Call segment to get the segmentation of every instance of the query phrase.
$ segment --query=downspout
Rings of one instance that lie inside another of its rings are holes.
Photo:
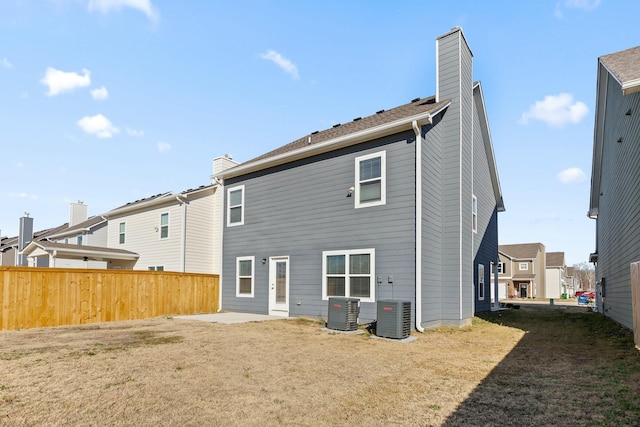
[[[185,263],[186,253],[186,199],[183,199],[181,195],[177,195],[176,200],[181,203],[182,209],[182,224],[180,248],[180,271],[185,273],[185,269],[186,261]]]
[[[500,263],[500,257],[498,256],[496,263],[497,264],[494,264],[494,295],[494,304],[492,308],[492,311],[496,311],[500,310],[500,306],[498,298],[499,298],[499,276],[498,267]]]
[[[420,125],[414,119],[412,126],[416,137],[415,172],[415,192],[416,196],[415,200],[415,240],[416,244],[415,253],[415,310],[415,326],[416,330],[422,333],[425,329],[421,326],[422,312],[422,218],[422,138]],[[433,118],[429,114],[428,121],[429,125],[433,123]]]

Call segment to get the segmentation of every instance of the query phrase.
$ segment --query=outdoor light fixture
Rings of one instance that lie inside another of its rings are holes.
[[[631,110],[630,108],[625,114],[626,116],[630,116],[632,111]]]
[[[624,142],[623,141],[623,138],[621,137],[619,138],[618,138],[617,142],[620,143]]]
[[[262,258],[262,263],[263,265],[266,264],[266,258]]]

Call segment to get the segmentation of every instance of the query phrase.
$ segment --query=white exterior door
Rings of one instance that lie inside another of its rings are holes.
[[[269,263],[269,315],[289,316],[289,257],[271,257]]]

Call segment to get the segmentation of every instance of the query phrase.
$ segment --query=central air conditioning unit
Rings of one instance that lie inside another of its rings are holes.
[[[389,300],[379,300],[377,303],[376,335],[381,337],[399,339],[403,339],[409,337],[411,330],[411,301]]]
[[[327,328],[342,331],[354,331],[358,329],[359,303],[359,299],[355,298],[331,297],[329,300],[328,315]]]

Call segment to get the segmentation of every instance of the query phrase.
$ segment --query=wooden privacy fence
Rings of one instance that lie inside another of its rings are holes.
[[[632,305],[634,339],[636,347],[640,349],[640,262],[635,262],[630,264],[631,283]]]
[[[131,320],[170,315],[179,315],[217,312],[219,308],[219,276],[203,274],[123,270],[67,269],[18,267],[0,267],[0,330],[53,326],[86,324],[100,322]]]

